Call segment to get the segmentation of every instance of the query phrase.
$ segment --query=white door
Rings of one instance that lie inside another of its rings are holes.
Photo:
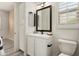
[[[19,24],[19,41],[20,49],[23,51],[25,51],[25,41],[26,43],[25,36],[25,3],[20,3],[19,8],[19,22],[18,20]]]

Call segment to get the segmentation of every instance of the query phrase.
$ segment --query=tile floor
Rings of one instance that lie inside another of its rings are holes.
[[[8,39],[4,39],[3,42],[3,46],[5,54],[5,56],[24,56],[23,52],[21,51],[19,51],[15,52],[14,49],[14,43],[13,45],[14,42],[12,40]]]

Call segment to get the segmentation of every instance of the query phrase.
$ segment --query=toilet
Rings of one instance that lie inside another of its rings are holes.
[[[4,56],[5,54],[3,46],[3,37],[0,37],[0,56]]]
[[[59,47],[61,54],[60,52],[59,56],[70,56],[74,55],[75,52],[77,47],[77,42],[75,41],[66,40],[62,39],[58,39]]]

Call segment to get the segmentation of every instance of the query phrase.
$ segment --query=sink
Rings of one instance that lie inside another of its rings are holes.
[[[46,34],[42,34],[32,33],[34,34],[29,34],[27,35],[38,37],[47,38],[51,38],[52,36]]]

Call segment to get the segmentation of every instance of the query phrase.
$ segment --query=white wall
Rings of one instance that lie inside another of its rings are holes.
[[[5,38],[6,38],[8,30],[8,12],[0,10],[2,11],[0,11],[1,21],[1,26],[0,35],[4,37]]]
[[[32,12],[35,13],[36,8],[36,4],[32,2],[28,2],[27,4],[26,2],[26,33],[33,33],[33,32],[35,29],[35,27],[30,27],[28,24],[29,20],[28,15],[29,17],[28,12]]]
[[[11,10],[9,13],[9,32],[12,33],[14,32],[14,27],[13,29],[14,25],[14,10]]]
[[[9,13],[8,26],[8,39],[9,39],[13,40],[14,38],[14,10],[11,10]]]

